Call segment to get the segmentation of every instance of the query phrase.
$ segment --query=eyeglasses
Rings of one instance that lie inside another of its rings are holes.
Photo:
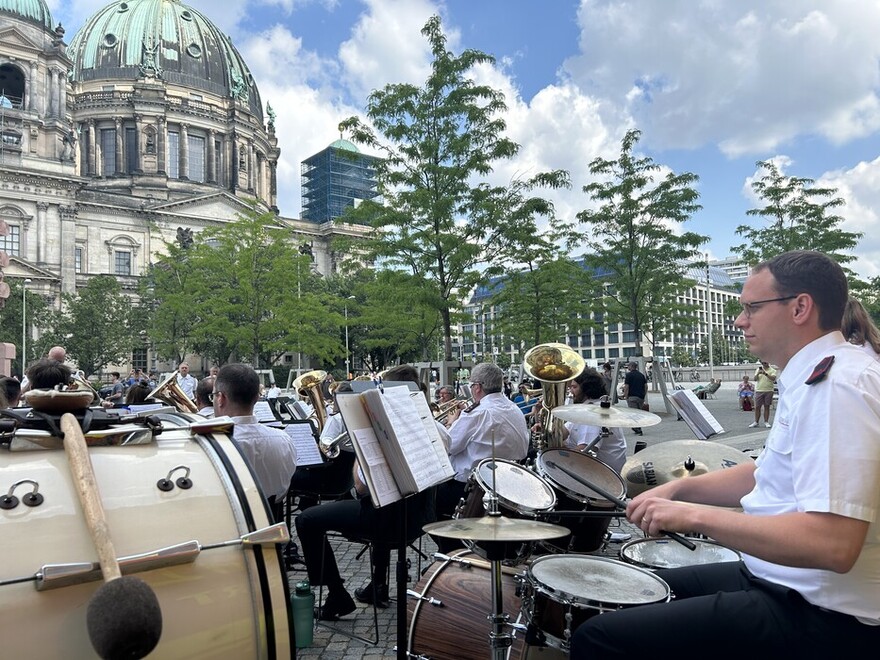
[[[471,381],[469,382],[470,386],[478,385],[482,386],[482,382],[478,381]]]
[[[212,404],[214,403],[217,394],[222,394],[222,392],[220,391],[214,391],[208,394],[208,402]]]
[[[742,313],[744,313],[747,318],[751,318],[754,313],[760,309],[763,304],[774,302],[780,302],[790,300],[797,298],[799,294],[794,295],[755,301],[748,303],[741,303]]]

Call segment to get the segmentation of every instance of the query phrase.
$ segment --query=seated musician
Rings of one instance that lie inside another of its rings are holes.
[[[754,355],[780,366],[777,421],[756,464],[747,463],[658,486],[635,497],[627,506],[627,518],[651,536],[663,531],[700,533],[741,552],[744,560],[658,571],[676,597],[671,602],[624,609],[590,618],[572,636],[571,659],[639,658],[649,647],[667,657],[679,656],[683,644],[729,658],[832,657],[847,650],[863,652],[880,646],[880,490],[880,363],[845,340],[839,329],[848,290],[846,276],[838,263],[819,252],[797,251],[782,254],[754,268],[741,293],[742,312],[735,321]],[[743,507],[740,511],[704,506]]]
[[[453,387],[446,385],[437,389],[437,402],[441,408],[445,405],[450,403],[455,400],[455,393]]]
[[[609,429],[598,426],[566,422],[564,434],[566,447],[578,451],[583,451],[597,438],[601,438],[592,448],[597,458],[619,473],[625,464],[627,447],[624,433],[618,428]],[[569,390],[574,404],[599,404],[602,397],[608,394],[602,376],[593,368],[585,367],[583,371],[569,383]]]
[[[465,487],[472,470],[480,460],[492,457],[494,443],[494,456],[503,459],[518,461],[526,457],[529,445],[529,434],[524,416],[520,409],[502,393],[503,370],[491,363],[480,363],[471,370],[470,383],[474,403],[463,410],[453,410],[450,415],[452,422],[449,428],[450,441],[449,454],[455,473],[454,479],[439,485],[437,495],[437,518],[451,518],[465,491]],[[443,553],[459,547],[458,542],[437,537],[435,540]]]
[[[323,620],[335,620],[354,611],[356,604],[345,588],[332,549],[325,537],[326,531],[336,531],[348,536],[373,542],[372,558],[373,562],[371,583],[354,591],[358,601],[384,607],[389,605],[388,574],[392,547],[401,541],[398,533],[400,517],[406,513],[407,540],[420,535],[422,527],[435,519],[434,510],[435,488],[430,488],[406,500],[406,504],[400,501],[378,509],[373,506],[358,466],[355,462],[353,477],[358,499],[330,502],[309,508],[298,515],[294,521],[311,584],[324,584],[327,588],[327,596],[318,615]],[[385,381],[403,381],[420,382],[415,369],[407,364],[390,369],[385,375]]]
[[[21,396],[21,384],[15,378],[9,377],[3,377],[0,381],[0,395],[3,399],[5,404],[3,407],[14,408],[20,404]]]
[[[52,389],[58,386],[68,386],[72,375],[72,370],[60,361],[50,358],[43,358],[32,364],[27,371],[27,378],[29,385],[29,389]]]
[[[195,394],[195,402],[198,409],[198,414],[207,418],[214,418],[214,409],[212,401],[215,377],[208,376],[199,381],[196,387]]]
[[[355,456],[352,446],[343,444],[338,456],[319,465],[298,467],[291,481],[290,492],[298,496],[297,504],[301,511],[317,505],[322,498],[329,497],[336,498],[353,488],[352,467],[355,461]],[[334,412],[328,416],[320,436],[322,440],[332,440],[346,433],[342,417],[334,408]],[[344,380],[336,387],[333,397],[335,402],[337,395],[352,391],[350,383]]]
[[[246,364],[227,364],[221,368],[214,382],[213,399],[214,410],[217,416],[229,415],[234,420],[233,440],[252,467],[265,498],[274,498],[276,520],[280,520],[277,510],[288,490],[291,478],[296,468],[296,449],[290,437],[282,430],[261,424],[253,413],[254,406],[258,399],[260,386],[259,377],[252,367]]]

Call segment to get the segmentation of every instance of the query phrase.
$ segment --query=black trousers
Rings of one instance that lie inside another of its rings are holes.
[[[680,659],[684,654],[704,653],[713,658],[761,658],[822,657],[840,657],[848,650],[880,648],[880,626],[864,625],[851,616],[825,610],[810,604],[796,591],[754,577],[741,562],[724,563],[656,571],[669,584],[676,598],[670,602],[629,608],[594,616],[579,627],[572,637],[570,658],[574,660],[647,657]]]
[[[447,520],[452,519],[454,512],[465,492],[466,484],[453,479],[437,485],[436,504],[437,520]],[[461,541],[433,535],[431,537],[437,545],[439,552],[446,554],[465,547]]]
[[[435,493],[432,488],[403,502],[398,502],[379,509],[374,508],[369,499],[328,502],[305,510],[296,517],[295,524],[310,582],[315,585],[323,583],[331,590],[342,588],[343,583],[333,551],[325,536],[327,531],[336,531],[345,536],[370,541],[373,545],[373,584],[386,584],[390,559],[391,549],[402,541],[408,542],[422,535],[421,526],[434,520]],[[405,539],[400,536],[400,521],[405,514],[406,518]]]
[[[345,497],[353,486],[352,468],[355,460],[354,452],[342,451],[338,457],[320,465],[312,466],[298,466],[293,476],[290,485],[290,492],[299,496],[299,509],[304,510],[319,503],[320,499]]]

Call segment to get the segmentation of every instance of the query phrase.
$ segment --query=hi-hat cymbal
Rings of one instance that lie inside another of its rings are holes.
[[[621,474],[626,482],[628,495],[633,496],[667,482],[683,478],[687,478],[730,467],[745,462],[753,462],[752,458],[736,448],[712,441],[694,440],[678,440],[659,443],[648,447],[628,459],[623,468]]]
[[[462,518],[431,523],[423,527],[425,532],[446,538],[487,542],[520,542],[544,540],[565,536],[570,530],[561,526],[542,522],[488,515],[481,518]]]
[[[661,419],[657,414],[632,408],[609,407],[605,408],[597,404],[569,404],[556,407],[552,409],[553,416],[562,420],[580,424],[612,428],[635,428],[652,426],[660,423]]]

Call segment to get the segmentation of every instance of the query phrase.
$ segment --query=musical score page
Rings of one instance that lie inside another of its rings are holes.
[[[323,463],[323,457],[319,449],[313,433],[313,428],[311,423],[292,423],[287,425],[284,429],[287,434],[291,439],[296,449],[297,455],[296,463],[298,467],[303,466],[319,465]]]
[[[375,432],[372,428],[355,429],[353,433],[356,445],[360,449],[359,454],[361,461],[362,471],[368,484],[374,504],[379,507],[401,499],[402,495],[397,486],[378,439]]]

